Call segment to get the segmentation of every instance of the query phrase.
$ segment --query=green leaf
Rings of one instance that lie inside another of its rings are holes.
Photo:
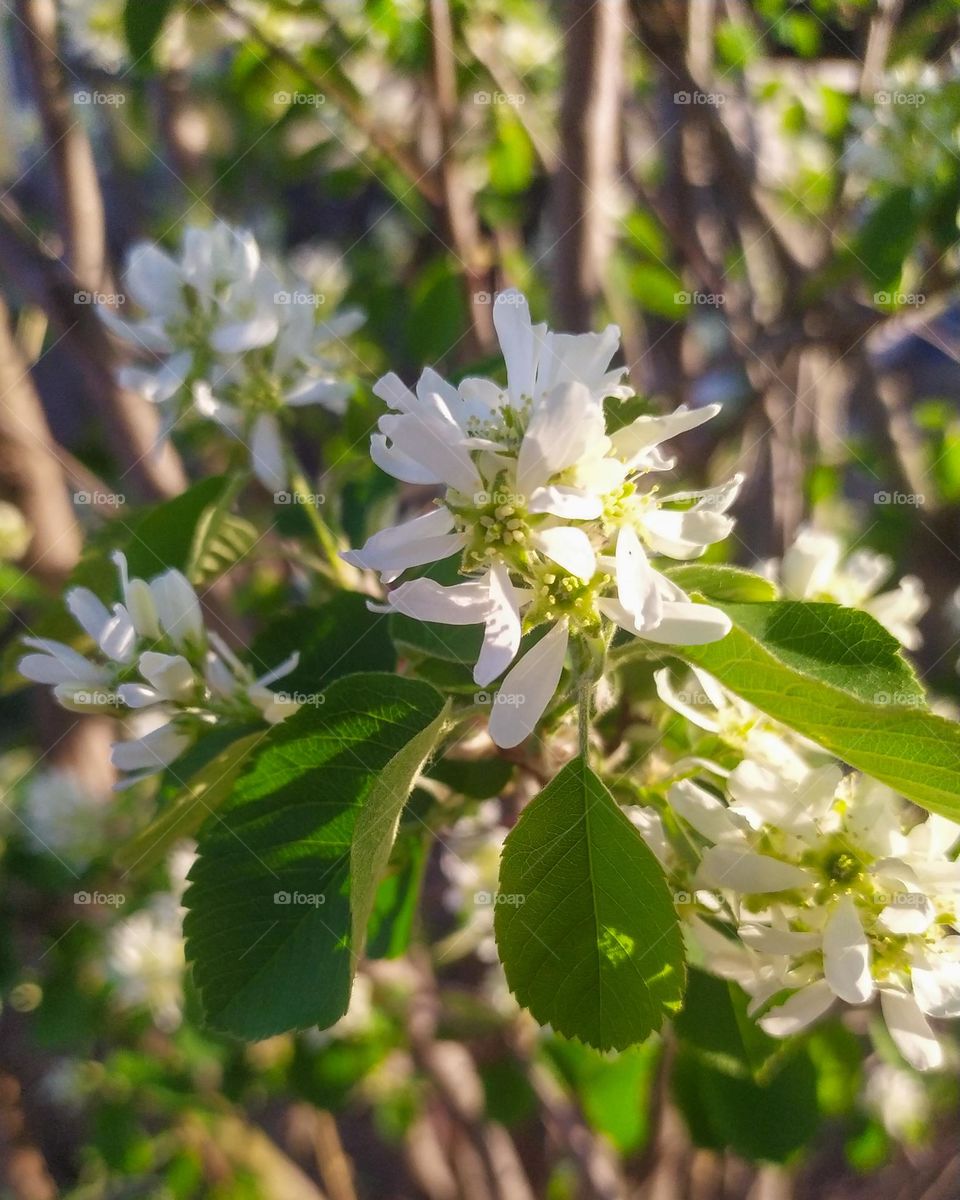
[[[358,815],[371,795],[383,806],[381,774],[391,781],[390,799],[406,794],[426,749],[425,729],[437,729],[443,699],[428,685],[388,674],[362,674],[335,681],[323,695],[323,703],[303,708],[269,732],[228,800],[200,832],[198,859],[191,871],[185,924],[186,947],[209,1025],[249,1040],[315,1024],[329,1026],[347,1010],[352,979],[350,847]],[[393,760],[401,755],[411,775],[405,780]],[[403,754],[415,739],[418,752]]]
[[[853,251],[860,266],[865,273],[867,286],[877,289],[893,289],[899,281],[905,259],[911,248],[917,229],[919,215],[915,207],[912,190],[907,187],[892,189],[870,214],[856,238]]]
[[[706,646],[676,648],[675,655],[706,670],[737,695],[837,755],[840,759],[887,784],[922,806],[957,820],[960,816],[960,724],[925,710],[922,689],[894,639],[867,614],[833,605],[780,602],[772,604],[722,604],[735,625],[723,640]]]
[[[396,665],[396,654],[390,637],[388,617],[369,612],[364,596],[343,591],[324,604],[313,608],[297,607],[287,611],[263,630],[254,640],[251,649],[251,657],[258,671],[276,666],[295,651],[299,653],[298,667],[276,685],[289,693],[317,694],[335,679],[351,674],[374,671],[392,671]]]
[[[227,486],[217,502],[202,511],[195,527],[192,541],[185,566],[185,573],[192,583],[198,586],[217,578],[250,552],[259,539],[258,531],[252,523],[229,511],[235,495],[235,487]]]
[[[268,727],[234,741],[193,774],[175,800],[144,830],[124,845],[116,854],[117,866],[139,876],[163,859],[173,843],[179,839],[194,836],[206,819],[217,811],[226,800],[252,752],[267,735]]]
[[[813,1138],[821,1123],[817,1094],[817,1073],[807,1053],[802,1050],[792,1056],[770,1082],[764,1085],[717,1070],[698,1055],[682,1047],[675,1060],[672,1078],[674,1097],[686,1120],[695,1144],[709,1149],[733,1151],[750,1160],[785,1161]]]
[[[450,704],[448,700],[433,721],[407,743],[378,774],[357,816],[350,854],[352,929],[352,946],[355,963],[361,954],[368,921],[373,910],[377,889],[387,866],[396,835],[401,812],[407,800],[414,780],[422,770],[435,749],[449,716]]]
[[[368,959],[389,959],[398,957],[406,951],[410,943],[428,857],[428,841],[421,828],[421,836],[406,837],[397,842],[395,854],[399,861],[391,861],[391,868],[381,881],[376,893],[373,909],[367,927],[367,941],[365,953]]]
[[[125,546],[130,576],[149,578],[169,568],[175,568],[187,573],[198,530],[210,510],[220,505],[232,485],[228,476],[215,476],[203,480],[173,499],[149,509],[130,524],[130,535]]]
[[[580,757],[566,766],[523,813],[505,842],[495,916],[496,938],[509,987],[539,1022],[600,1049],[622,1048],[642,1041],[681,1005],[684,980],[683,944],[671,896],[659,864],[607,790]]]
[[[513,774],[513,764],[503,758],[463,759],[445,757],[431,767],[428,773],[430,777],[438,780],[465,797],[482,800],[497,796],[505,789]]]
[[[719,979],[696,968],[690,970],[683,1009],[674,1022],[674,1029],[681,1041],[703,1056],[713,1067],[725,1073],[761,1081],[772,1073],[772,1064],[786,1044],[770,1037],[761,1030],[755,1019],[747,1014],[748,997],[735,983]]]
[[[482,646],[484,633],[482,625],[457,626],[419,621],[401,614],[394,614],[389,617],[392,638],[397,647],[403,654],[429,657],[448,662],[473,665],[478,657]]]
[[[135,65],[142,59],[151,57],[155,43],[173,6],[173,0],[126,0],[123,13],[123,21],[125,36]]]
[[[686,592],[698,592],[710,600],[738,602],[763,602],[776,600],[778,595],[777,587],[773,582],[756,574],[737,567],[721,565],[691,563],[667,568],[663,573]]]

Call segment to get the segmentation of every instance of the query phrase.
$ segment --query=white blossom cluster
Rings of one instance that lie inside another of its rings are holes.
[[[960,864],[953,860],[960,825],[935,814],[923,816],[886,786],[864,775],[844,772],[823,750],[778,726],[698,669],[679,685],[665,669],[656,674],[659,697],[702,733],[666,790],[666,809],[636,808],[631,816],[677,887],[678,905],[698,954],[711,972],[738,983],[751,997],[749,1009],[764,1030],[776,1038],[798,1033],[824,1015],[837,1002],[863,1006],[878,997],[889,1032],[906,1061],[919,1070],[942,1067],[946,1054],[929,1019],[960,1017],[960,937],[956,932],[960,899]]]
[[[96,655],[86,655],[63,642],[46,638],[24,638],[24,644],[35,651],[20,659],[18,671],[29,680],[51,685],[57,702],[72,711],[146,716],[153,727],[140,737],[115,743],[111,761],[120,772],[135,772],[124,781],[129,785],[162,770],[175,761],[204,729],[221,720],[264,719],[271,724],[281,721],[299,706],[292,698],[273,692],[269,685],[296,668],[296,653],[258,679],[217,634],[205,628],[200,601],[184,574],[172,568],[150,580],[129,577],[125,556],[118,552],[113,556],[119,570],[122,600],[109,608],[87,587],[72,588],[65,597],[69,611],[96,648]]]
[[[252,468],[267,490],[277,491],[289,484],[290,468],[283,429],[288,409],[318,403],[335,412],[342,412],[351,388],[339,375],[334,345],[357,328],[363,319],[355,309],[321,320],[324,297],[263,259],[254,234],[219,222],[209,228],[187,227],[178,257],[172,257],[150,242],[135,244],[128,257],[125,275],[125,295],[143,311],[142,319],[130,321],[104,306],[97,310],[112,331],[160,365],[122,367],[119,381],[161,407],[165,436],[180,419],[209,418],[248,447]]]
[[[880,591],[894,570],[894,563],[886,556],[862,548],[844,557],[844,542],[835,534],[810,527],[802,527],[781,560],[771,560],[763,565],[763,573],[778,584],[785,599],[830,602],[865,611],[887,629],[906,649],[917,650],[923,642],[917,624],[930,606],[921,580],[914,576],[904,576],[890,590]]]
[[[390,406],[371,442],[371,456],[381,468],[404,482],[442,488],[442,498],[423,516],[374,534],[362,549],[344,555],[352,565],[377,571],[388,585],[410,570],[456,557],[461,581],[447,587],[428,577],[408,579],[388,593],[386,609],[421,620],[456,625],[483,624],[485,636],[473,679],[483,689],[507,672],[496,691],[488,730],[502,748],[516,745],[531,733],[556,691],[572,639],[592,657],[601,656],[616,627],[656,643],[699,644],[723,638],[731,626],[721,610],[694,602],[650,560],[690,560],[730,533],[734,523],[728,512],[740,486],[740,476],[717,488],[662,494],[657,479],[674,465],[661,444],[715,416],[719,406],[642,417],[608,435],[604,401],[634,394],[622,382],[626,369],[609,367],[620,341],[615,325],[598,334],[562,335],[532,322],[526,300],[513,290],[496,297],[494,320],[506,367],[506,386],[487,378],[467,378],[455,387],[428,367],[412,392],[391,372],[373,390]],[[516,661],[523,635],[540,627],[545,634]]]

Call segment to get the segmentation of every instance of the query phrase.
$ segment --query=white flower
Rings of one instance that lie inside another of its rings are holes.
[[[506,367],[506,385],[471,377],[454,387],[428,367],[412,392],[390,373],[373,389],[390,407],[371,442],[371,456],[380,467],[404,482],[443,487],[443,498],[433,510],[399,526],[374,533],[362,549],[343,555],[352,565],[377,571],[388,584],[408,571],[459,555],[461,582],[445,587],[428,578],[408,579],[389,593],[386,608],[418,619],[449,624],[483,624],[486,636],[473,678],[483,688],[512,667],[524,633],[548,623],[552,629],[509,670],[495,697],[489,732],[500,746],[514,746],[532,732],[557,688],[571,638],[602,646],[616,625],[653,642],[693,644],[717,640],[731,627],[722,611],[692,601],[649,560],[653,555],[689,560],[729,533],[733,523],[727,512],[737,493],[739,477],[719,488],[661,496],[656,487],[640,490],[640,480],[674,465],[659,448],[665,441],[714,417],[717,407],[640,418],[608,436],[603,401],[632,394],[622,383],[623,369],[609,369],[620,338],[613,325],[600,334],[562,335],[532,323],[526,301],[515,291],[496,297],[494,319]]]
[[[785,599],[828,601],[868,612],[909,650],[916,650],[923,641],[916,625],[927,609],[930,603],[920,580],[912,576],[905,576],[894,589],[884,592],[878,591],[892,573],[894,563],[885,556],[861,549],[843,558],[843,543],[835,535],[804,526],[780,562],[767,564],[768,573],[779,582]]]
[[[144,908],[117,923],[110,932],[108,947],[108,969],[115,985],[118,1001],[125,1007],[145,1006],[150,1009],[159,1028],[170,1032],[178,1027],[182,1019],[184,958],[182,927],[183,912],[178,898],[170,894],[162,894],[152,898]]]
[[[125,278],[127,294],[146,315],[139,321],[127,321],[108,309],[97,309],[110,328],[134,347],[165,358],[158,368],[126,367],[120,373],[120,381],[164,408],[164,436],[181,417],[198,416],[211,420],[248,446],[256,477],[271,491],[283,489],[289,478],[282,429],[284,409],[319,403],[334,412],[342,412],[351,389],[339,376],[334,346],[361,324],[360,314],[351,310],[322,321],[317,317],[323,297],[307,292],[299,282],[264,262],[253,234],[218,223],[208,229],[187,227],[178,257],[172,257],[151,243],[138,243],[129,253]]]
[[[878,991],[889,1032],[906,1059],[919,1070],[941,1065],[944,1056],[927,1018],[960,1017],[960,936],[954,935],[960,891],[960,866],[948,856],[960,836],[960,825],[933,815],[907,831],[905,805],[889,788],[865,777],[842,776],[833,764],[810,766],[799,776],[793,761],[781,775],[771,766],[744,760],[725,780],[730,802],[687,778],[671,786],[668,799],[676,816],[705,842],[694,885],[714,889],[736,925],[738,943],[715,931],[705,948],[711,969],[732,976],[715,962],[740,961],[737,980],[760,1004],[771,998],[770,973],[795,994],[760,1017],[761,1026],[775,1037],[793,1034],[821,1016],[836,999],[852,1005],[868,1003]]]
[[[29,840],[37,851],[50,854],[77,869],[85,867],[103,848],[110,814],[107,795],[94,795],[88,792],[73,773],[63,769],[55,768],[34,773],[26,785],[19,815]]]

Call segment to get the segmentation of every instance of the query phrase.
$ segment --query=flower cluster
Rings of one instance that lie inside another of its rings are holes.
[[[141,320],[129,321],[103,306],[97,310],[114,333],[143,352],[162,359],[159,366],[122,368],[119,381],[162,407],[165,435],[181,417],[208,417],[249,447],[252,467],[260,481],[272,492],[286,487],[290,475],[282,429],[285,409],[318,403],[335,412],[342,412],[351,387],[338,376],[334,344],[356,329],[363,318],[355,311],[346,311],[324,322],[319,319],[323,298],[264,261],[253,234],[219,223],[207,229],[191,227],[185,231],[180,254],[175,259],[150,243],[139,243],[130,250],[125,275],[126,294],[145,312]]]
[[[119,770],[135,772],[125,783],[137,782],[172,764],[204,729],[219,720],[279,722],[297,708],[296,702],[272,691],[269,685],[297,667],[296,654],[257,679],[216,633],[206,630],[198,597],[184,574],[172,568],[149,581],[129,576],[125,557],[119,552],[113,555],[119,570],[123,600],[109,608],[89,588],[77,587],[67,592],[66,603],[73,617],[98,649],[97,657],[88,656],[61,641],[30,637],[23,643],[35,651],[20,659],[19,672],[29,680],[51,685],[58,703],[73,711],[106,713],[112,715],[144,714],[154,726],[140,737],[114,744],[111,760]]]
[[[823,1015],[838,1000],[855,1006],[878,997],[889,1032],[906,1060],[919,1070],[942,1066],[945,1054],[927,1018],[960,1017],[960,938],[957,934],[960,867],[950,853],[960,837],[960,825],[934,814],[923,819],[888,787],[863,775],[847,774],[819,748],[780,728],[698,670],[692,682],[678,688],[667,672],[657,673],[659,697],[713,738],[714,761],[707,757],[708,743],[694,743],[692,756],[678,764],[678,776],[667,786],[665,811],[636,810],[634,821],[675,881],[692,938],[710,971],[739,983],[751,997],[749,1010],[771,1036],[796,1034]]]
[[[412,392],[391,372],[373,390],[390,406],[371,442],[371,456],[381,468],[405,482],[442,487],[444,493],[431,512],[373,535],[362,549],[344,555],[353,565],[377,571],[390,584],[409,570],[456,557],[461,581],[448,586],[424,576],[403,581],[388,594],[386,609],[422,620],[456,625],[483,624],[484,642],[473,676],[483,688],[507,671],[494,698],[489,732],[498,746],[513,747],[530,734],[556,691],[572,637],[595,662],[617,627],[657,643],[696,644],[720,639],[730,630],[727,616],[711,606],[695,603],[650,561],[650,555],[688,561],[728,535],[734,522],[727,512],[738,492],[739,476],[720,487],[663,495],[651,479],[674,466],[661,444],[715,416],[718,406],[641,417],[608,435],[604,401],[633,395],[622,382],[625,370],[609,368],[620,341],[614,325],[599,334],[563,335],[532,323],[525,299],[511,290],[497,296],[493,316],[506,367],[506,386],[485,378],[467,378],[455,387],[427,368]],[[516,661],[524,634],[540,627],[546,632]]]
[[[921,581],[916,576],[905,576],[891,589],[881,592],[881,588],[890,578],[894,565],[887,556],[863,549],[855,551],[844,559],[844,543],[836,535],[809,527],[803,527],[780,561],[772,560],[764,565],[764,572],[779,585],[786,599],[830,602],[863,610],[871,615],[908,649],[917,650],[923,641],[916,624],[928,609],[929,601]]]

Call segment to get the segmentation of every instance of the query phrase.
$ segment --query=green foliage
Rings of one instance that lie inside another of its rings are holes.
[[[329,1026],[347,1010],[356,951],[351,934],[354,910],[369,912],[371,883],[380,855],[370,852],[355,896],[351,876],[351,840],[364,805],[371,802],[379,813],[404,800],[429,747],[425,729],[439,730],[442,702],[438,694],[423,684],[389,675],[356,675],[334,682],[323,695],[323,704],[307,706],[270,732],[224,806],[200,832],[199,855],[185,900],[187,951],[210,1025],[251,1040],[314,1024]]]
[[[641,1041],[660,1027],[666,1014],[680,1008],[685,972],[680,932],[670,893],[658,862],[597,777],[579,757],[565,767],[523,813],[504,845],[495,921],[497,942],[509,986],[519,1000],[542,1023],[599,1049],[620,1049]]]
[[[174,7],[174,0],[126,0],[123,11],[123,22],[125,35],[131,56],[136,64],[140,64],[143,59],[149,64],[156,41],[168,16]]]
[[[772,717],[820,744],[846,762],[887,784],[922,806],[955,819],[960,815],[960,726],[926,710],[922,688],[898,649],[896,640],[866,614],[832,605],[780,602],[773,604],[722,605],[735,623],[731,633],[719,643],[677,650],[680,657],[711,672],[725,686]]]
[[[777,1065],[776,1060],[784,1048],[784,1042],[771,1038],[762,1031],[754,1018],[747,1013],[748,998],[738,985],[712,976],[699,969],[690,969],[683,1009],[675,1019],[674,1028],[679,1039],[689,1048],[698,1053],[714,1068],[725,1073],[762,1082],[772,1074]]]

